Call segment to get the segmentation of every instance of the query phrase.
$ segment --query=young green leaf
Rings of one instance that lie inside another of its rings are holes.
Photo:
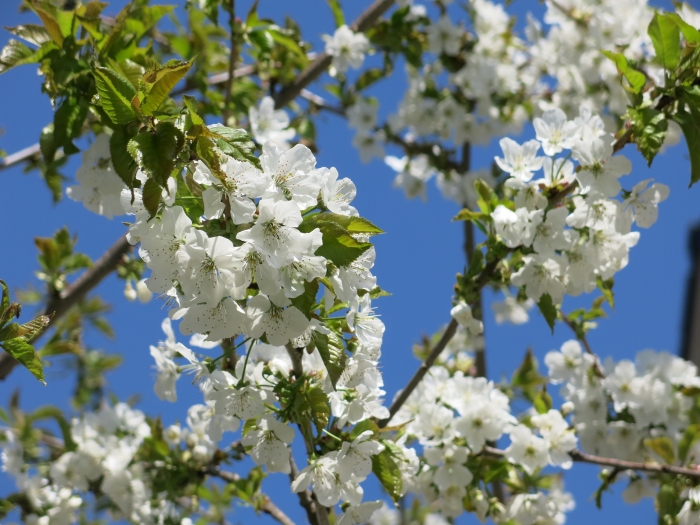
[[[613,277],[603,282],[602,278],[598,277],[596,283],[603,296],[610,306],[614,309],[614,294],[613,291],[614,281]]]
[[[614,53],[610,51],[603,50],[602,53],[616,64],[618,70],[628,81],[633,92],[636,94],[640,93],[646,82],[646,78],[643,73],[634,69],[629,65],[625,56],[620,53]]]
[[[56,6],[48,2],[41,0],[33,0],[29,5],[35,12],[38,15],[51,38],[59,47],[63,45],[64,40],[68,33],[64,35],[64,32],[57,18],[59,14]]]
[[[551,296],[548,294],[543,294],[540,299],[538,304],[539,309],[553,333],[557,317],[557,310],[555,305],[553,304]]]
[[[28,369],[42,384],[46,385],[44,378],[43,367],[37,356],[34,348],[22,337],[6,340],[0,344],[8,353]]]
[[[34,54],[34,51],[24,44],[14,39],[10,39],[7,44],[0,53],[0,74],[5,72],[13,67],[27,63],[31,60]]]
[[[328,335],[315,331],[313,332],[313,342],[320,355],[325,366],[334,389],[345,367],[347,356],[343,349],[342,343],[334,332]]]
[[[663,459],[666,463],[671,465],[675,463],[675,458],[674,445],[668,437],[664,436],[662,437],[650,438],[644,439],[644,445]]]
[[[141,103],[141,110],[144,115],[153,115],[165,100],[174,87],[184,78],[194,62],[194,58],[189,61],[185,62],[174,61],[157,70],[146,73],[143,78],[143,82],[145,87],[145,97]]]
[[[137,115],[132,105],[132,101],[136,95],[136,90],[132,84],[124,77],[108,68],[96,66],[93,69],[97,90],[100,98],[99,102],[101,106],[110,118],[116,124],[126,124],[136,119]]]
[[[372,468],[373,472],[377,477],[383,487],[396,504],[400,498],[403,492],[402,483],[401,472],[393,457],[393,455],[389,447],[385,445],[386,447],[383,451],[371,457],[372,461]]]
[[[245,130],[231,128],[221,125],[213,125],[207,129],[207,136],[213,139],[215,144],[223,153],[243,162],[248,162],[260,169],[262,169],[259,159],[255,156],[255,144],[252,140],[252,137]]]
[[[149,213],[149,219],[155,216],[158,211],[162,193],[162,189],[159,185],[153,178],[149,178],[146,182],[143,188],[143,203],[145,208]]]
[[[664,14],[656,13],[652,19],[648,27],[648,34],[651,40],[656,53],[657,58],[662,66],[669,71],[673,71],[678,65],[681,57],[680,34],[680,29],[675,21],[671,18]]]
[[[297,308],[309,319],[311,318],[312,308],[316,303],[316,298],[319,288],[319,284],[317,280],[312,280],[314,281],[304,283],[305,292],[300,295],[291,299],[292,304]]]
[[[352,236],[350,232],[335,222],[329,221],[321,221],[313,223],[310,221],[303,221],[299,228],[303,232],[307,233],[317,227],[319,228],[323,236],[323,245],[316,251],[316,255],[322,256],[328,259],[337,266],[347,266],[355,260],[371,247],[371,243],[359,242]]]
[[[683,97],[688,103],[690,111],[680,110],[673,115],[673,119],[681,126],[687,145],[691,168],[691,178],[690,187],[700,180],[700,108],[698,108],[690,97]]]
[[[672,20],[677,24],[685,39],[687,44],[693,46],[700,45],[700,31],[686,22],[676,13],[666,13],[666,17],[670,18]]]
[[[650,166],[654,158],[662,146],[667,133],[668,125],[665,113],[651,108],[645,108],[641,109],[629,108],[628,114],[633,127],[633,136],[639,150],[645,158]]]
[[[114,130],[110,139],[110,152],[113,166],[116,172],[129,188],[134,188],[136,179],[135,178],[138,166],[136,162],[130,155],[127,148],[132,136],[126,126],[117,126]]]
[[[161,186],[165,187],[173,169],[178,155],[184,143],[184,136],[172,123],[162,122],[157,125],[155,132],[143,131],[137,135],[128,142],[127,149],[142,169]]]
[[[189,117],[193,125],[200,126],[204,125],[204,120],[198,115],[197,110],[198,103],[195,97],[187,95],[183,95],[183,101],[189,112]]]
[[[315,213],[307,216],[304,221],[304,231],[310,231],[324,223],[329,222],[337,224],[352,234],[365,234],[372,235],[384,233],[381,229],[366,219],[358,217],[347,216],[328,212],[330,213]]]
[[[335,22],[336,28],[341,26],[345,24],[345,20],[340,0],[326,0],[332,12]]]
[[[47,30],[42,26],[35,24],[26,24],[4,29],[12,34],[28,42],[37,46],[41,46],[52,39],[51,38]]]

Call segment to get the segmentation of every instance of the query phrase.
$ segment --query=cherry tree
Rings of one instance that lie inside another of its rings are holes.
[[[28,322],[2,280],[0,379],[22,365],[44,384],[44,363],[60,355],[72,354],[77,372],[71,411],[49,406],[25,413],[15,400],[2,416],[2,469],[17,482],[0,493],[0,513],[33,524],[101,523],[105,519],[150,524],[222,523],[235,506],[249,506],[284,525],[293,523],[279,499],[265,490],[265,477],[282,477],[312,525],[452,523],[464,514],[506,525],[561,524],[575,507],[563,474],[583,462],[602,467],[596,504],[613,484],[623,484],[625,501],[654,498],[660,524],[700,524],[700,412],[700,380],[696,366],[666,352],[640,351],[635,360],[614,361],[595,354],[586,336],[614,302],[614,281],[670,196],[668,186],[631,173],[635,146],[650,165],[660,151],[686,138],[691,163],[690,184],[700,181],[700,13],[681,3],[674,12],[657,11],[642,0],[547,0],[545,17],[518,24],[505,5],[484,0],[465,3],[376,0],[354,21],[346,21],[340,0],[327,0],[337,26],[326,28],[323,49],[312,49],[294,20],[261,19],[257,0],[244,13],[234,0],[186,1],[186,18],[173,27],[161,22],[175,7],[134,0],[114,17],[103,2],[23,1],[38,23],[6,28],[14,36],[0,54],[0,74],[29,63],[38,66],[43,90],[55,107],[54,121],[38,133],[39,145],[4,159],[2,168],[24,162],[40,172],[53,198],[125,224],[122,237],[95,262],[79,251],[67,228],[37,242],[44,294],[22,294],[22,302],[40,301],[43,314]],[[452,304],[429,306],[444,310],[446,325],[416,348],[416,371],[400,392],[385,392],[382,367],[381,276],[371,272],[378,254],[371,240],[383,232],[370,210],[355,208],[356,186],[340,167],[317,165],[315,120],[326,111],[344,117],[356,133],[352,143],[363,162],[380,157],[407,198],[424,197],[431,180],[462,209],[453,220],[464,222],[467,267],[456,277]],[[160,418],[105,394],[104,375],[119,359],[84,347],[81,334],[88,323],[108,331],[103,300],[89,293],[112,271],[122,278],[127,299],[164,303],[163,339],[151,343],[156,397],[175,404],[182,388],[199,390],[202,403],[182,407],[183,423],[164,426]],[[483,290],[501,291],[504,299],[493,305],[496,321],[521,324],[540,314],[552,330],[559,322],[571,331],[571,340],[546,355],[542,370],[529,350],[509,381],[486,377]],[[396,74],[405,68],[406,92],[390,101],[367,96],[367,88]],[[497,141],[502,151],[489,166],[472,167],[472,149]],[[566,297],[590,296],[591,307],[569,310]],[[61,173],[66,159],[81,154],[82,164],[74,174]],[[381,67],[365,65],[369,54],[379,55]],[[369,488],[368,478],[378,479],[382,493]],[[380,121],[379,104],[392,112]]]

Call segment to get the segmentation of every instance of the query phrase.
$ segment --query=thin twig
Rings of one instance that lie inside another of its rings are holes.
[[[231,115],[230,105],[232,94],[235,66],[238,59],[238,52],[235,13],[235,0],[229,0],[229,18],[230,36],[230,51],[228,73],[228,78],[226,82],[224,103],[223,110],[223,121],[224,125],[227,125]]]
[[[104,254],[69,287],[56,296],[50,298],[44,310],[43,315],[53,315],[49,326],[54,323],[60,318],[72,307],[82,300],[86,295],[90,291],[115,269],[132,247],[128,242],[125,237],[121,237],[118,241],[111,246]],[[9,353],[1,353],[0,358],[0,380],[5,380],[15,366],[19,364]]]
[[[675,474],[695,478],[700,478],[700,468],[688,468],[665,464],[653,463],[636,462],[617,459],[593,455],[577,450],[573,450],[568,453],[573,461],[611,467],[620,470],[631,470],[643,472],[647,472],[671,474]],[[491,447],[484,447],[484,452],[492,456],[501,457],[505,456],[505,451]]]
[[[284,106],[296,98],[302,90],[308,86],[330,67],[333,57],[324,52],[318,55],[306,68],[297,75],[294,82],[277,93],[274,97],[276,107],[279,108]],[[356,19],[349,27],[356,32],[363,32],[372,27],[387,10],[393,5],[395,0],[375,0],[375,2]]]
[[[425,361],[418,368],[409,382],[396,398],[393,402],[389,409],[390,414],[388,418],[381,420],[378,424],[380,428],[386,427],[393,417],[399,410],[422,380],[439,355],[444,349],[456,332],[458,323],[453,319],[451,319],[440,339],[430,351]]]
[[[297,493],[301,505],[304,509],[307,515],[310,525],[318,525],[316,513],[316,504],[313,498],[310,490],[306,489]],[[292,456],[290,454],[290,464],[291,470],[289,475],[291,483],[299,476],[299,470]]]
[[[303,348],[295,348],[291,343],[287,343],[285,347],[291,359],[293,368],[294,375],[298,379],[302,378],[304,373],[303,366]],[[315,514],[317,525],[330,525],[327,509],[317,501],[315,494],[311,493],[311,497],[314,503],[315,510]],[[307,454],[310,458],[314,451],[314,444],[308,440],[301,426],[301,423],[298,424],[305,444]]]
[[[258,509],[269,515],[283,525],[295,525],[293,521],[278,507],[272,502],[268,496],[262,494],[263,502]],[[218,477],[225,481],[231,483],[239,481],[241,478],[237,474],[221,470],[215,467],[207,469],[206,473],[210,475]]]

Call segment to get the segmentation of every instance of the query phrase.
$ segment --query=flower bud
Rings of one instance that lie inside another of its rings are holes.
[[[150,301],[152,297],[152,292],[148,288],[145,282],[145,278],[136,283],[136,293],[140,302],[142,303],[146,303]]]
[[[137,296],[137,292],[134,289],[130,281],[127,281],[124,291],[124,296],[125,296],[127,300],[132,301],[136,300]]]

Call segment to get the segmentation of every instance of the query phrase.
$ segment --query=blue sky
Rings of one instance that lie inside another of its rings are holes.
[[[341,176],[350,177],[358,187],[355,205],[361,213],[388,232],[376,238],[378,284],[394,295],[376,301],[386,327],[383,350],[383,369],[389,399],[405,384],[419,363],[411,355],[412,344],[448,321],[454,277],[464,266],[461,223],[451,223],[458,206],[445,200],[431,183],[426,202],[408,200],[392,186],[393,172],[378,160],[364,166],[350,143],[353,133],[339,116],[322,115],[317,122],[319,141],[318,166],[336,166]],[[671,197],[660,206],[659,221],[649,230],[644,230],[637,246],[631,250],[630,265],[615,277],[616,309],[589,335],[592,347],[601,357],[630,358],[644,348],[677,352],[681,343],[684,294],[689,265],[687,238],[689,228],[698,220],[698,187],[688,189],[689,165],[684,143],[657,157],[651,169],[630,146],[624,153],[633,160],[634,173],[621,181],[627,189],[640,180],[653,178],[671,187]],[[78,249],[96,258],[124,232],[120,220],[107,221],[66,198],[55,207],[37,172],[23,174],[20,166],[0,172],[2,182],[0,276],[14,288],[40,284],[33,275],[38,266],[33,236],[48,236],[64,225],[79,236]],[[142,397],[137,407],[152,415],[162,414],[166,423],[184,419],[188,405],[202,401],[198,391],[183,378],[178,385],[180,399],[176,405],[159,401],[152,392],[153,374],[148,347],[162,338],[159,326],[166,312],[157,299],[145,305],[125,301],[122,282],[111,276],[99,287],[99,293],[114,306],[109,318],[118,336],[112,341],[91,333],[86,340],[89,345],[124,355],[124,366],[109,376],[110,388],[123,400],[136,393]],[[0,76],[0,129],[0,147],[10,153],[37,142],[41,128],[52,120],[52,107],[41,91],[35,66],[24,66]],[[572,336],[565,326],[557,326],[554,335],[535,311],[529,324],[517,327],[496,325],[488,307],[485,321],[488,371],[491,378],[509,377],[529,346],[540,359]],[[577,509],[569,515],[569,524],[614,523],[623,518],[641,524],[657,522],[651,501],[627,507],[621,500],[622,483],[614,487],[614,495],[605,495],[603,512],[596,509],[590,498],[598,484],[596,467],[578,465],[564,479],[577,500]],[[24,369],[16,369],[8,381],[0,384],[0,405],[5,405],[14,389],[22,388],[22,407],[28,410],[50,402],[66,408],[73,378],[58,363],[47,370],[48,387],[41,387]],[[306,38],[320,48],[320,35],[333,31],[333,18],[323,0],[261,0],[260,14],[281,21],[292,11]],[[283,476],[272,476],[265,485],[280,506],[301,524],[304,520]],[[372,90],[382,105],[382,114],[393,111],[404,90],[403,75],[398,69],[395,77]],[[18,15],[18,0],[0,1],[0,19],[5,27],[34,21],[31,14]],[[488,166],[499,148],[495,145],[473,150],[473,168]],[[369,4],[370,0],[345,1],[346,18],[350,21]],[[540,4],[516,0],[511,9],[522,16],[529,7],[541,13]],[[75,156],[62,172],[72,178],[80,159]],[[230,521],[249,523],[250,513],[235,511]],[[0,495],[11,489],[11,482],[0,474]],[[567,298],[564,307],[568,312],[582,303]],[[113,2],[106,12],[114,15],[124,2]],[[245,14],[251,1],[240,1],[238,11]],[[0,45],[7,43],[9,33],[1,31]],[[460,518],[457,523],[477,522],[472,516]],[[585,297],[582,304],[589,304],[593,297]]]

